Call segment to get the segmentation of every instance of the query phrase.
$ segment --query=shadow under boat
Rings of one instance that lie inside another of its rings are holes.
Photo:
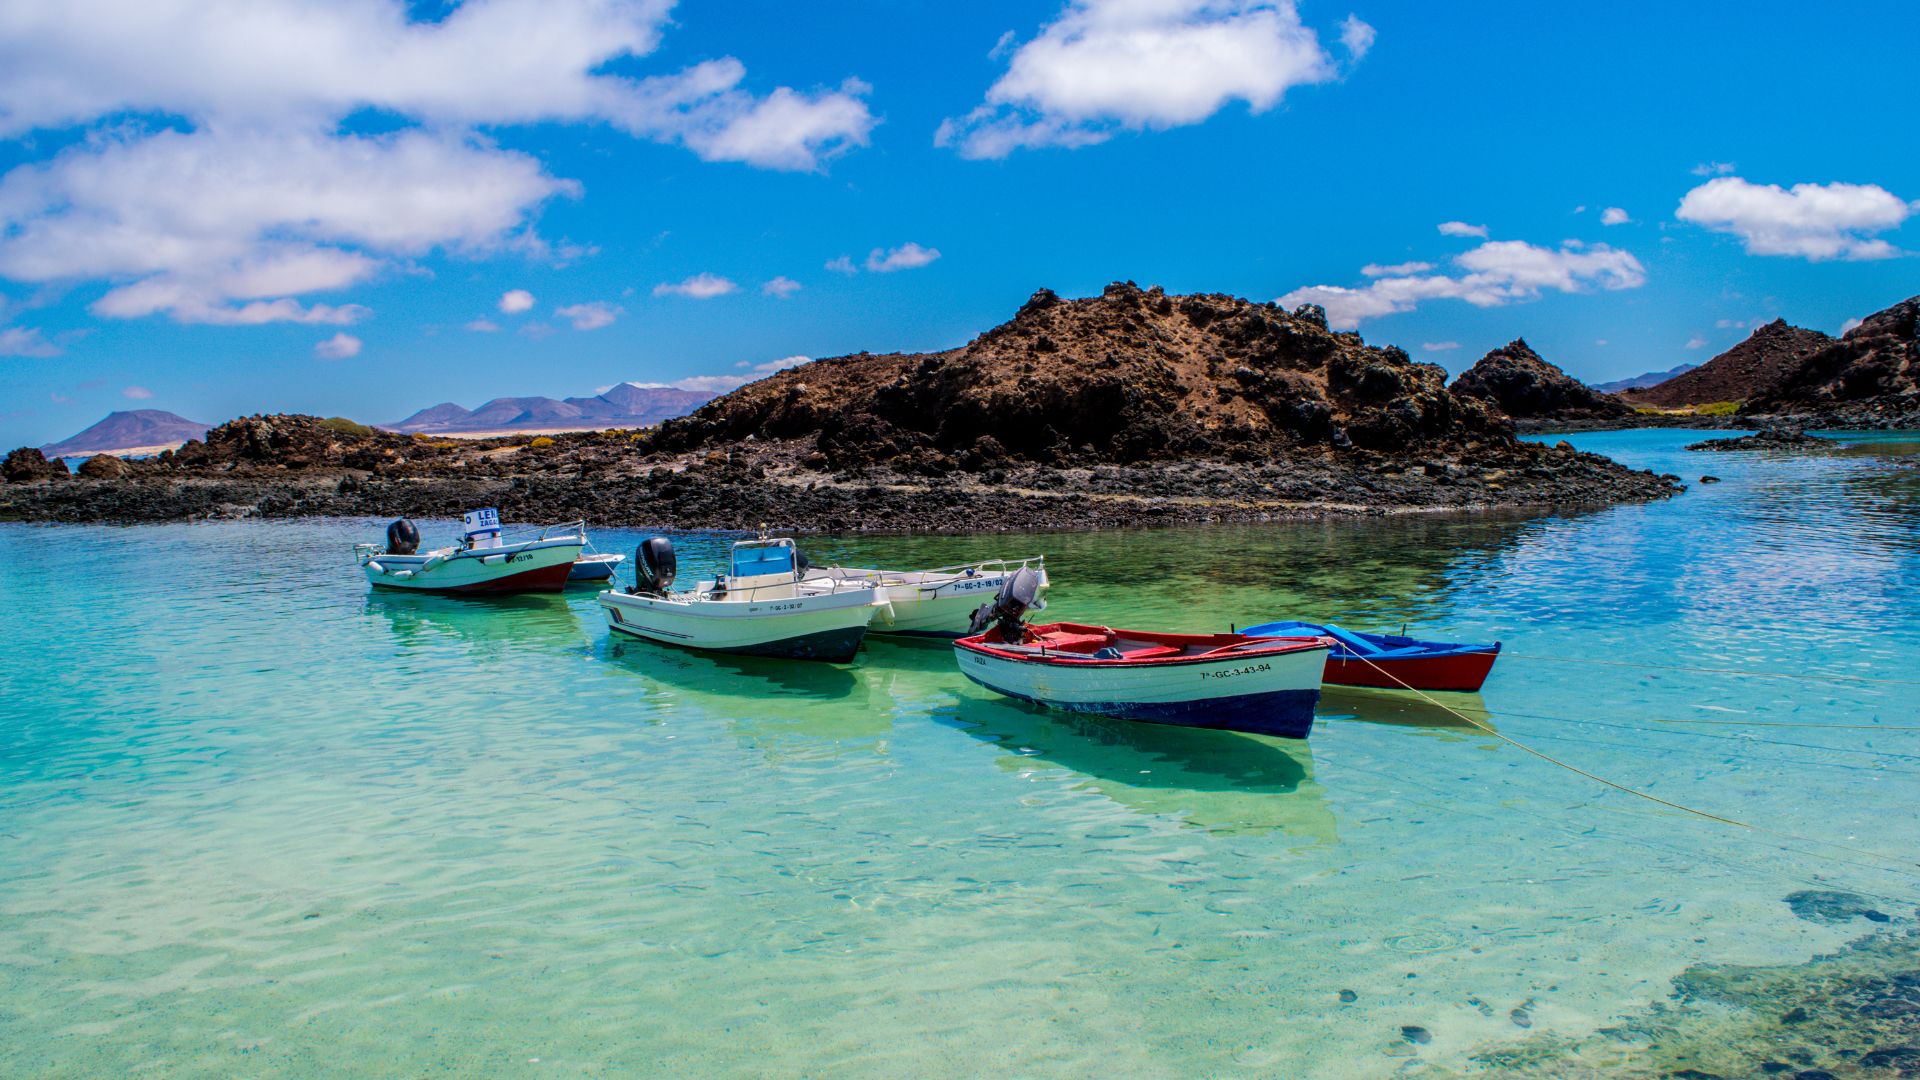
[[[872,707],[869,687],[856,668],[745,655],[697,652],[611,635],[603,645],[606,668],[615,675],[642,681],[659,718],[685,712],[718,722],[736,734],[754,740],[796,737],[812,740],[871,740],[892,730],[892,710]]]
[[[369,589],[364,612],[386,619],[396,640],[403,645],[421,645],[441,636],[454,638],[484,654],[529,648],[576,649],[587,645],[589,638],[580,618],[563,595],[539,593],[469,596]]]
[[[956,705],[934,711],[935,719],[1004,751],[996,765],[1009,772],[1024,773],[1048,765],[1086,777],[1086,787],[1135,812],[1171,817],[1211,831],[1278,832],[1323,844],[1337,841],[1335,819],[1319,784],[1313,780],[1311,751],[1305,741],[1272,739],[1241,733],[1152,724],[1060,712],[1005,699],[976,697],[964,690]]]
[[[1481,727],[1494,728],[1493,717],[1480,693],[1438,693],[1431,702],[1411,691],[1361,688],[1327,685],[1322,688],[1321,698],[1316,710],[1316,725],[1357,720],[1374,724],[1427,729],[1439,734],[1463,735],[1479,732]]]

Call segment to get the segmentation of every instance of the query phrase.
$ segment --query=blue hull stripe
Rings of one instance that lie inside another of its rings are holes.
[[[826,631],[746,646],[726,647],[706,647],[675,642],[660,642],[699,651],[792,659],[815,660],[839,663],[853,660],[865,636],[866,626]],[[614,628],[647,640],[657,640],[626,626],[614,624]]]
[[[1005,696],[1061,711],[1090,713],[1141,722],[1234,731],[1290,738],[1306,738],[1311,730],[1315,707],[1321,694],[1318,689],[1288,690],[1185,702],[1155,703],[1121,702],[1074,703],[1043,701],[992,686],[969,672],[964,672],[971,681]]]

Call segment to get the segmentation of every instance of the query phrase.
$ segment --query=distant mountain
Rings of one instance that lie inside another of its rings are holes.
[[[549,398],[544,396],[495,398],[470,411],[452,402],[435,405],[385,427],[398,432],[451,434],[492,431],[651,426],[663,421],[688,414],[715,396],[711,393],[624,382],[594,397]]]
[[[1652,386],[1628,391],[1623,395],[1635,404],[1670,408],[1754,399],[1767,393],[1795,374],[1809,357],[1833,344],[1835,340],[1817,331],[1792,326],[1779,318],[1756,329],[1748,338],[1699,367]]]
[[[189,440],[203,438],[209,428],[208,424],[195,422],[163,410],[144,409],[112,412],[102,420],[67,439],[42,447],[41,451],[48,458],[97,454],[107,452],[154,448],[172,448]]]
[[[1606,393],[1619,393],[1623,391],[1653,387],[1697,368],[1699,365],[1683,363],[1665,371],[1644,373],[1633,377],[1601,383],[1591,384],[1593,389]]]

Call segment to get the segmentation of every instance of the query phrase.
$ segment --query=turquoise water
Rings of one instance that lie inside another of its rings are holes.
[[[1799,964],[1874,927],[1799,919],[1782,898],[1805,888],[1855,891],[1907,927],[1920,894],[1920,670],[1920,471],[1916,445],[1879,437],[1810,456],[1683,454],[1694,433],[1646,430],[1573,439],[1639,467],[1724,478],[1669,502],[1573,516],[1403,520],[1077,535],[810,539],[814,560],[909,565],[1046,552],[1056,616],[1195,631],[1294,615],[1507,643],[1486,693],[1456,706],[1520,743],[1651,794],[1763,827],[1740,829],[1668,809],[1568,773],[1427,704],[1364,692],[1329,692],[1309,743],[1061,718],[993,698],[956,675],[944,646],[875,642],[848,668],[719,659],[609,639],[590,592],[486,602],[370,594],[349,555],[382,521],[229,523],[127,528],[0,526],[0,1074],[30,1076],[545,1074],[1356,1076],[1453,1072],[1525,1040],[1583,1038],[1666,997],[1689,964]],[[678,537],[684,574],[711,566],[727,537]],[[599,546],[627,551],[645,532],[602,530]]]

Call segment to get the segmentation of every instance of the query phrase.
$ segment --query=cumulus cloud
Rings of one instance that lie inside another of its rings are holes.
[[[1686,342],[1684,347],[1688,350],[1697,350],[1706,347],[1709,343],[1705,338],[1698,335],[1694,335]]]
[[[363,341],[357,337],[344,332],[340,332],[316,345],[314,351],[317,357],[323,360],[340,360],[356,356],[362,351]]]
[[[1721,162],[1706,162],[1697,165],[1691,170],[1692,174],[1701,177],[1729,175],[1735,171],[1737,166],[1733,163]]]
[[[1397,264],[1368,264],[1361,269],[1361,273],[1368,277],[1401,276],[1428,272],[1435,268],[1434,264],[1422,261],[1410,261]]]
[[[665,385],[684,390],[711,392],[726,392],[774,373],[810,362],[811,357],[803,355],[793,355],[757,364],[745,361],[734,365],[745,373],[738,375],[705,375],[688,377]]]
[[[1899,254],[1893,245],[1871,234],[1898,228],[1916,208],[1878,185],[1801,183],[1786,190],[1777,185],[1756,185],[1736,176],[1714,178],[1686,193],[1676,213],[1677,219],[1740,237],[1748,254],[1802,257],[1815,262],[1833,259],[1861,260],[1887,258]]]
[[[1631,220],[1628,214],[1623,208],[1615,207],[1608,207],[1602,212],[1601,221],[1603,226],[1613,226],[1627,223]]]
[[[505,314],[520,314],[531,310],[535,304],[535,297],[526,289],[514,289],[504,292],[498,302],[498,310]]]
[[[1457,274],[1422,273],[1378,277],[1362,287],[1320,285],[1296,289],[1278,300],[1287,307],[1314,302],[1325,309],[1332,327],[1349,330],[1369,318],[1414,310],[1423,300],[1459,299],[1478,307],[1493,307],[1534,300],[1547,290],[1569,293],[1586,292],[1596,287],[1611,290],[1636,288],[1645,283],[1645,269],[1631,253],[1604,245],[1564,244],[1556,250],[1518,241],[1488,241],[1452,259]]]
[[[1490,234],[1487,225],[1475,225],[1456,220],[1441,223],[1437,227],[1440,234],[1452,237],[1474,237],[1485,238]]]
[[[1361,20],[1356,15],[1350,14],[1341,24],[1340,40],[1354,61],[1360,60],[1369,52],[1377,37],[1375,28]]]
[[[1454,350],[1461,347],[1459,343],[1454,341],[1444,341],[1423,343],[1421,347],[1424,352],[1437,352]]]
[[[61,355],[62,351],[55,343],[46,339],[40,329],[27,327],[0,328],[0,357],[22,357],[45,358]]]
[[[1839,335],[1844,336],[1863,324],[1864,320],[1860,318],[1849,318],[1840,326]]]
[[[0,277],[35,283],[105,282],[112,288],[93,308],[101,316],[130,318],[162,313],[184,322],[239,324],[278,321],[343,324],[364,316],[363,307],[311,304],[308,294],[344,289],[433,251],[476,256],[506,249],[566,259],[591,250],[574,244],[549,245],[532,230],[539,209],[553,197],[578,195],[578,184],[550,175],[539,161],[475,133],[484,126],[597,122],[639,138],[684,146],[703,159],[805,171],[866,140],[874,122],[857,79],[830,90],[749,92],[744,65],[728,57],[649,75],[629,74],[633,62],[656,51],[670,0],[473,0],[420,19],[403,0],[366,0],[326,5],[289,0],[75,0],[0,19],[0,138],[89,127],[50,158],[18,166],[0,178]],[[380,135],[342,134],[343,119],[371,110],[390,122]]]
[[[850,256],[842,255],[823,264],[823,268],[829,271],[850,276],[858,272],[858,267]]]
[[[803,288],[801,283],[785,276],[778,276],[762,284],[761,289],[764,294],[785,299]]]
[[[471,332],[488,333],[498,332],[499,325],[484,317],[479,317],[465,324],[463,328]]]
[[[1302,25],[1292,0],[1073,0],[1057,18],[1012,52],[1006,72],[989,88],[984,102],[965,116],[944,121],[936,133],[936,145],[956,147],[967,158],[1002,158],[1020,148],[1086,146],[1104,141],[1121,131],[1158,130],[1200,123],[1237,100],[1256,113],[1272,108],[1292,87],[1330,81],[1338,72],[1313,30]],[[1341,36],[1356,59],[1372,42],[1372,29],[1350,16]]]
[[[151,400],[154,396],[152,391],[144,387],[136,385],[129,385],[122,390],[123,397],[132,400]]]
[[[729,279],[711,273],[701,272],[676,283],[660,283],[653,288],[652,293],[655,297],[678,296],[700,300],[711,299],[737,291],[738,285]]]
[[[588,331],[599,329],[611,325],[622,312],[622,308],[606,302],[595,301],[560,307],[555,310],[556,317],[568,320],[575,330]]]
[[[938,249],[928,248],[912,241],[890,249],[875,248],[868,256],[865,265],[868,271],[878,273],[889,273],[901,270],[923,267],[940,258],[941,254]]]

